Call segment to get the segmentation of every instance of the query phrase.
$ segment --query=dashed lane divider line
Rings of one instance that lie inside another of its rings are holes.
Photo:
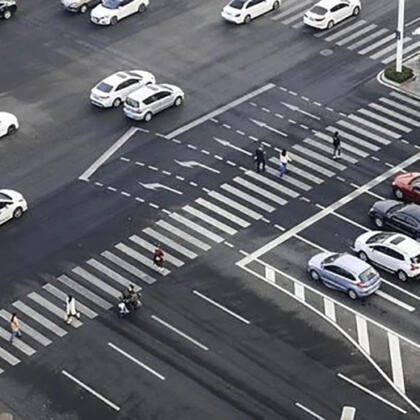
[[[325,418],[321,416],[316,413],[299,402],[296,402],[295,405],[298,408],[310,415],[314,418],[318,420],[326,420]]]

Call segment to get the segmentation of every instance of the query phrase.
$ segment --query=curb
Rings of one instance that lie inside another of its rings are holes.
[[[420,95],[418,95],[408,90],[399,87],[399,85],[385,79],[384,74],[385,70],[381,70],[383,71],[379,72],[376,78],[378,82],[382,85],[386,86],[399,92],[407,95],[413,97],[411,98],[416,99],[420,101]],[[418,55],[420,55],[420,53],[417,52],[409,56],[405,59],[403,63],[404,63],[410,60]]]
[[[6,413],[0,413],[0,420],[13,420],[13,418],[12,414]]]

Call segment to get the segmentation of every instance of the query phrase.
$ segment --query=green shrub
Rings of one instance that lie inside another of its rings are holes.
[[[412,78],[413,76],[413,70],[410,68],[403,66],[402,67],[402,72],[397,72],[396,70],[396,66],[397,65],[394,64],[387,66],[385,70],[385,77],[390,80],[397,83],[402,83]]]

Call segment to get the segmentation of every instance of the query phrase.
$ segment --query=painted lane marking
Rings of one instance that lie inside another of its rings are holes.
[[[198,347],[205,351],[209,351],[209,348],[198,341],[194,339],[188,335],[184,333],[170,324],[164,321],[158,317],[154,315],[151,315],[151,318],[158,322],[166,327],[179,335],[192,343]]]
[[[354,39],[358,38],[362,35],[373,30],[373,29],[377,28],[377,24],[371,24],[367,26],[340,40],[341,41],[336,42],[337,45],[342,46],[348,43]]]
[[[265,269],[265,277],[267,280],[268,281],[272,283],[275,283],[275,271],[271,269],[272,268],[266,266]]]
[[[149,183],[145,184],[145,183],[138,182],[140,185],[147,189],[154,190],[154,191],[158,189],[163,189],[179,195],[183,195],[183,192],[180,191],[167,186],[163,184],[157,183]],[[184,178],[177,176],[176,178],[181,180],[182,182],[184,179]]]
[[[199,297],[211,304],[215,306],[225,312],[242,322],[248,325],[250,324],[250,321],[239,315],[222,305],[210,298],[199,292],[195,290],[193,290],[193,294],[194,294]]]
[[[233,181],[242,186],[268,199],[279,204],[280,205],[285,205],[288,201],[258,186],[240,177],[234,177]]]
[[[376,290],[375,294],[385,299],[394,304],[395,304],[408,311],[411,312],[415,311],[415,307],[412,306],[386,293],[381,290]]]
[[[116,411],[120,411],[120,407],[115,404],[84,383],[66,371],[62,369],[62,374],[90,393],[99,399],[112,408]]]
[[[99,168],[102,165],[119,149],[138,131],[138,127],[131,127],[109,148],[86,170],[83,174],[79,176],[79,180],[85,181],[89,181],[90,178]]]
[[[226,140],[215,137],[213,137],[214,140],[223,146],[228,147],[232,149],[240,152],[247,155],[248,156],[252,156],[252,153],[247,150],[241,148],[237,146]]]
[[[327,317],[332,321],[335,323],[336,322],[336,318],[335,305],[329,298],[325,297],[323,298],[324,304],[324,312]]]
[[[397,406],[396,405],[377,394],[371,391],[365,387],[353,380],[340,373],[337,373],[337,376],[341,379],[345,381],[373,397],[403,414],[407,414],[407,411]]]
[[[405,386],[403,369],[402,362],[400,346],[400,342],[398,337],[388,332],[388,340],[391,362],[392,370],[392,374],[394,383],[401,392],[405,394]]]
[[[381,281],[386,284],[387,284],[392,287],[407,295],[416,300],[420,301],[420,296],[414,294],[410,292],[399,286],[398,286],[391,282],[382,278],[381,277]]]
[[[318,420],[326,420],[325,418],[317,414],[313,411],[306,407],[300,403],[299,402],[295,402],[295,406],[302,410],[303,411],[310,415],[314,418]]]
[[[201,168],[205,169],[212,172],[220,174],[220,171],[195,161],[185,161],[173,160],[179,165],[183,167],[192,168],[193,168],[197,166]]]
[[[381,201],[386,199],[385,198],[369,190],[368,189],[365,193],[381,200]],[[352,183],[350,185],[355,188],[357,189],[361,187],[356,184]]]
[[[389,32],[389,30],[385,28],[383,28],[379,30],[368,36],[363,38],[359,41],[347,47],[349,50],[353,50],[360,47],[373,40],[379,37],[388,32]]]
[[[264,128],[270,131],[280,135],[284,137],[288,137],[289,136],[285,133],[272,127],[266,123],[261,121],[250,118],[249,120],[261,128]]]
[[[228,225],[216,219],[197,209],[196,208],[189,205],[185,205],[182,209],[186,212],[195,217],[207,223],[212,225],[221,231],[226,233],[230,235],[235,235],[238,231],[232,228]]]
[[[156,371],[140,361],[134,357],[117,346],[110,342],[108,342],[108,346],[110,347],[124,356],[136,364],[140,366],[146,370],[150,373],[162,380],[165,380],[165,377]]]
[[[305,288],[301,285],[297,283],[294,283],[294,293],[297,298],[301,301],[305,301]]]
[[[363,318],[358,315],[356,315],[356,321],[357,331],[358,341],[360,345],[365,351],[366,353],[370,355],[370,348],[368,331],[366,319]]]
[[[103,281],[86,270],[78,266],[74,268],[73,267],[72,272],[76,274],[82,278],[93,286],[101,290],[111,296],[117,299],[121,296],[121,292]]]

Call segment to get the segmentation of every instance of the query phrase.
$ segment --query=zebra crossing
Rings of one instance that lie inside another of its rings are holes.
[[[359,18],[350,18],[331,30],[314,33],[314,37],[323,39],[327,42],[333,43],[338,46],[342,46],[363,56],[368,57],[373,60],[378,60],[386,65],[392,63],[396,58],[396,32],[392,29],[382,28],[375,24]],[[272,20],[279,21],[285,25],[290,25],[295,29],[301,29],[304,25],[302,21],[305,13],[316,1],[311,0],[299,1],[289,1],[282,8],[280,13],[271,18]],[[408,57],[420,47],[420,42],[409,36],[404,37],[404,58]]]

